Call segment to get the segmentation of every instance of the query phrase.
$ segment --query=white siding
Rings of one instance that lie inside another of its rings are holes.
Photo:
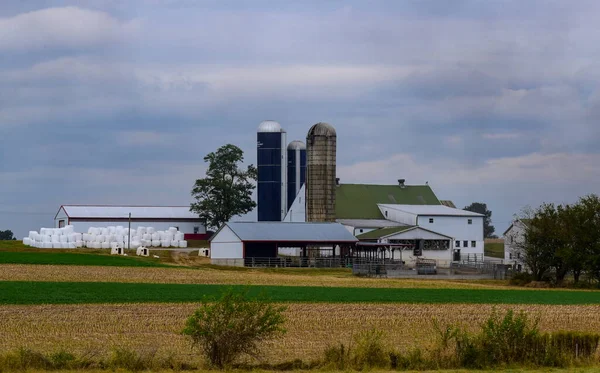
[[[55,228],[59,228],[59,222],[62,220],[64,220],[65,224],[65,226],[69,224],[68,217],[64,210],[64,208],[61,208],[56,216],[55,220],[55,224],[54,226]]]
[[[306,222],[305,196],[305,184],[300,189],[298,194],[293,202],[283,220],[285,222]]]
[[[224,226],[213,238],[211,241],[211,259],[243,259],[243,244],[239,238],[228,226]]]
[[[518,247],[518,244],[523,242],[525,238],[525,225],[519,221],[515,221],[511,226],[504,236],[504,247],[505,263],[510,264],[522,264]]]
[[[434,232],[430,232],[426,230],[415,228],[417,229],[412,229],[404,232],[400,232],[392,236],[386,237],[381,242],[389,242],[389,240],[413,240],[417,239],[434,240],[451,240],[450,238],[437,234]]]
[[[200,223],[182,222],[175,221],[165,222],[156,221],[154,222],[139,222],[131,221],[131,229],[136,229],[139,227],[152,227],[156,230],[166,230],[170,227],[178,227],[182,233],[194,233],[194,227],[198,227],[199,229],[198,233],[202,234],[206,232],[205,228]],[[128,221],[121,221],[123,220],[116,221],[106,220],[104,221],[71,221],[70,224],[74,226],[74,231],[82,233],[87,233],[90,227],[98,227],[119,226],[128,227]],[[58,220],[56,220],[56,224],[58,227]]]
[[[484,250],[483,223],[483,217],[443,216],[419,216],[418,221],[419,226],[454,238],[455,241],[460,241],[460,246],[461,254],[468,254],[472,253],[483,254]],[[464,247],[464,241],[467,241],[469,247]],[[476,246],[472,247],[471,242],[476,241]],[[472,219],[472,224],[468,224],[468,219]],[[429,223],[430,219],[433,219],[433,223]]]

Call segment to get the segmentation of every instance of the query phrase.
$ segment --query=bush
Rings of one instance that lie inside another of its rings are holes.
[[[328,368],[336,370],[346,370],[349,365],[351,357],[351,352],[350,348],[347,348],[344,344],[340,343],[339,345],[335,346],[331,346],[326,349],[324,353],[324,363]]]
[[[533,281],[533,277],[530,273],[526,272],[517,272],[512,275],[512,276],[509,281],[510,286],[511,285],[518,286],[523,286]]]
[[[358,334],[355,338],[355,342],[356,346],[354,351],[353,364],[356,369],[373,368],[383,368],[389,366],[389,353],[387,350],[383,340],[383,332],[376,329],[372,329]]]
[[[285,332],[282,326],[284,322],[283,312],[286,307],[277,307],[266,301],[258,299],[249,300],[246,294],[228,290],[216,302],[211,302],[205,299],[200,307],[187,320],[183,334],[191,337],[194,345],[200,347],[211,366],[222,368],[230,367],[239,356],[245,354],[256,358],[260,343]]]

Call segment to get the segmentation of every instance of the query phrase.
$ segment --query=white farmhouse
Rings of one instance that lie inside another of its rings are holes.
[[[523,245],[525,238],[525,233],[530,220],[528,219],[516,219],[504,233],[504,253],[505,257],[504,260],[505,264],[512,265],[515,270],[519,271],[523,270],[524,265],[520,247]]]

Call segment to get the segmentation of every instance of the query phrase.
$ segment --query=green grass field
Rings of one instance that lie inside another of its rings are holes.
[[[94,303],[141,303],[198,302],[205,296],[212,298],[228,287],[248,290],[251,296],[263,295],[276,302],[310,302],[357,303],[363,302],[378,303],[435,303],[506,304],[535,304],[568,305],[600,304],[600,292],[580,291],[507,290],[435,289],[348,288],[320,287],[252,286],[173,284],[109,283],[87,282],[0,282],[0,304],[71,304]]]
[[[504,243],[498,243],[494,242],[490,243],[486,242],[484,248],[484,255],[486,256],[504,259]]]
[[[0,264],[30,264],[53,265],[71,265],[94,266],[116,266],[139,267],[163,267],[167,266],[152,258],[131,257],[75,253],[55,252],[21,252],[5,251],[0,253]]]

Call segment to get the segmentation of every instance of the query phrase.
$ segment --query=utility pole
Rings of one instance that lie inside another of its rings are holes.
[[[128,251],[130,248],[131,231],[131,213],[129,213],[128,226]]]

